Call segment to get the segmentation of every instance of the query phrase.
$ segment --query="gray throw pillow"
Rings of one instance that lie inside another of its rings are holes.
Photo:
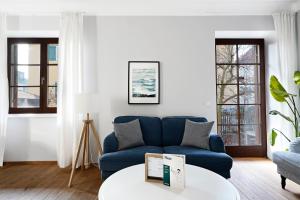
[[[182,146],[191,146],[209,150],[209,136],[214,123],[213,121],[211,122],[195,122],[187,119],[185,125],[185,129],[183,139],[181,145]]]
[[[289,149],[289,151],[296,153],[300,153],[300,137],[296,138],[293,140],[292,141],[290,144]]]
[[[138,146],[140,146],[144,145],[143,137],[142,132],[140,126],[140,124],[138,119],[125,123],[114,123],[114,129],[115,135],[117,138],[119,144],[118,149],[120,150]]]

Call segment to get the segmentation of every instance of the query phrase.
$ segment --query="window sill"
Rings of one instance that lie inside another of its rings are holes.
[[[57,116],[57,114],[55,113],[51,114],[8,114],[8,118],[56,118]]]

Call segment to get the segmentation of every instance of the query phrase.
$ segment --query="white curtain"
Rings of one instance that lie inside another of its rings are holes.
[[[296,24],[296,18],[295,13],[291,12],[282,12],[273,15],[274,23],[277,36],[278,49],[279,57],[279,76],[280,80],[286,89],[291,93],[298,94],[298,90],[296,85],[294,84],[293,77],[294,71],[298,70],[297,63],[297,47]],[[275,124],[280,130],[284,131],[290,138],[293,137],[294,130],[290,124],[284,120],[280,119],[280,123]],[[291,114],[288,107],[282,104],[276,104],[279,106],[271,109],[281,110],[282,112],[291,116]],[[284,139],[279,137],[279,142],[277,142],[278,150],[281,150],[287,147],[287,143]],[[296,99],[296,104],[299,105],[299,99]]]
[[[0,16],[0,166],[3,166],[3,160],[5,147],[6,131],[7,127],[8,105],[8,85],[7,72],[6,53],[7,45],[6,47],[7,42],[6,33],[6,15],[1,13]]]
[[[68,167],[72,162],[72,158],[74,157],[77,145],[78,133],[79,132],[78,128],[79,122],[74,109],[74,95],[82,92],[82,73],[83,69],[82,65],[83,21],[83,17],[81,13],[63,13],[61,17],[61,24],[59,42],[60,49],[59,52],[59,70],[58,93],[58,103],[57,108],[59,132],[58,135],[58,146],[57,150],[58,154],[58,165],[61,167]]]
[[[296,24],[296,18],[295,13],[291,12],[284,12],[273,15],[275,28],[277,36],[278,46],[279,50],[280,68],[281,78],[283,83],[289,90],[291,92],[298,94],[297,88],[294,83],[293,79],[293,75],[297,69],[297,47]]]

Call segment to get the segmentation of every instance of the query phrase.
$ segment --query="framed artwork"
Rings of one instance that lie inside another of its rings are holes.
[[[160,65],[159,61],[129,61],[128,64],[128,104],[160,104]]]

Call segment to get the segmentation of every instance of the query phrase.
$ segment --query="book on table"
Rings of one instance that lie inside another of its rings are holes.
[[[185,186],[185,155],[173,154],[159,154],[147,153],[145,156],[145,180],[148,181],[158,181],[163,183],[164,185],[169,186],[173,188],[183,189]]]

